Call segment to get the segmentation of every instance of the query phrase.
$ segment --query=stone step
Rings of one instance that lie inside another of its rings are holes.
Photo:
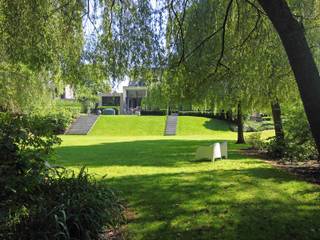
[[[95,123],[98,117],[97,115],[83,115],[79,117],[78,118],[69,128],[66,132],[65,134],[74,135],[85,135],[88,133]]]
[[[170,115],[172,116],[168,116],[166,121],[166,125],[164,135],[176,135],[176,131],[178,116],[176,115]]]

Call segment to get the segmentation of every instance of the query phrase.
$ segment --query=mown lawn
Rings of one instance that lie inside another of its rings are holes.
[[[130,216],[127,229],[130,239],[295,239],[320,239],[320,190],[318,186],[307,183],[269,165],[261,160],[242,156],[238,151],[242,146],[234,144],[236,135],[228,131],[228,127],[223,123],[200,118],[179,118],[178,136],[172,137],[165,137],[161,134],[150,136],[143,134],[132,136],[117,136],[118,129],[113,132],[115,136],[107,135],[100,130],[99,136],[93,134],[99,129],[94,129],[89,136],[63,136],[63,145],[57,149],[57,163],[72,168],[77,169],[84,165],[100,179],[102,175],[108,174],[105,183],[111,185],[123,198],[129,208]],[[194,153],[197,147],[203,145],[208,145],[217,140],[229,140],[229,159],[214,162],[194,162]],[[127,124],[131,124],[131,120],[126,119]],[[102,128],[97,124],[95,128]]]
[[[117,116],[100,116],[94,127],[88,135],[95,136],[143,136],[162,135],[165,127],[165,116],[134,116],[115,115]]]

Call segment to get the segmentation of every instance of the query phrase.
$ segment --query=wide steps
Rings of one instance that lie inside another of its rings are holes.
[[[178,116],[174,115],[171,115],[167,117],[166,126],[164,135],[168,136],[171,135],[171,136],[176,135],[176,131],[177,125]]]
[[[83,115],[79,117],[78,118],[75,122],[74,122],[66,132],[65,134],[70,135],[84,135],[88,134],[88,133],[95,123],[98,117],[97,115]]]

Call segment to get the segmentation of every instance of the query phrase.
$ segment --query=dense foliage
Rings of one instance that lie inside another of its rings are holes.
[[[0,210],[1,214],[0,229],[2,239],[96,239],[104,227],[110,228],[117,227],[123,220],[123,208],[118,199],[110,189],[96,181],[83,169],[78,174],[62,169],[52,167],[48,162],[51,157],[53,146],[60,143],[60,139],[54,134],[56,128],[55,124],[50,124],[47,119],[37,116],[28,117],[24,115],[1,114],[0,119],[1,128],[0,133],[0,184],[1,188],[0,197]]]
[[[286,110],[284,125],[285,138],[279,141],[276,137],[269,138],[265,141],[261,139],[261,133],[256,133],[250,134],[247,139],[248,143],[254,148],[266,152],[269,157],[273,159],[280,159],[292,161],[301,161],[314,160],[319,159],[319,155],[313,138],[311,132],[310,127],[308,122],[303,108],[300,102],[294,106],[290,106],[290,108]]]

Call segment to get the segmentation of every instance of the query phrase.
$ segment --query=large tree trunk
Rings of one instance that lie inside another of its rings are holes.
[[[295,76],[308,120],[311,128],[311,130],[319,152],[320,152],[320,78],[319,73],[310,49],[307,42],[302,25],[294,18],[287,4],[286,0],[258,0],[258,1],[269,17],[280,37],[287,54],[290,64]]]
[[[274,127],[275,131],[276,141],[280,142],[284,142],[284,134],[282,122],[282,118],[280,105],[278,101],[278,100],[275,101],[271,103],[271,104],[273,119],[274,123]]]
[[[244,131],[243,133],[244,127],[243,118],[241,106],[241,102],[238,103],[237,122],[237,129],[238,127],[237,131],[238,133],[237,144],[243,144],[245,143],[244,136]]]

